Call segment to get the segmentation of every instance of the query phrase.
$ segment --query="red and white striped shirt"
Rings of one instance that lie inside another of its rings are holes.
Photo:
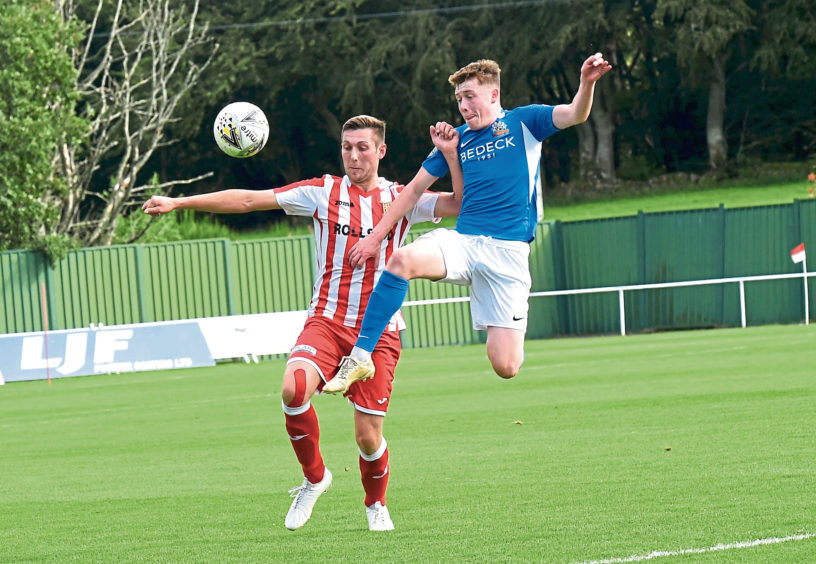
[[[404,241],[411,224],[432,220],[438,194],[429,192],[422,194],[415,207],[397,223],[390,234],[382,242],[378,265],[372,268],[369,260],[363,268],[353,269],[348,262],[347,254],[357,241],[372,231],[404,186],[381,178],[377,189],[366,192],[351,183],[347,177],[326,176],[298,182],[274,190],[278,204],[288,215],[313,216],[317,269],[317,273],[308,315],[327,317],[350,327],[359,328],[370,295],[391,255]],[[399,311],[388,324],[387,331],[400,330],[406,326]]]

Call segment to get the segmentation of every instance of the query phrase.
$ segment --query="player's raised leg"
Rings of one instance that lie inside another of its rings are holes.
[[[503,378],[508,379],[514,377],[520,369],[524,359],[524,353],[523,349],[525,333],[520,330],[509,328],[491,326],[487,328],[487,337],[486,348],[488,357],[496,374]]]
[[[329,487],[332,481],[332,473],[325,467],[319,446],[319,429],[318,418],[310,400],[320,382],[320,377],[317,371],[311,364],[296,360],[288,364],[284,375],[282,391],[282,400],[287,432],[298,460],[302,466],[304,477],[302,485],[292,489],[290,493],[294,498],[285,520],[285,527],[292,530],[300,528],[309,520],[316,501]]]
[[[407,294],[409,279],[422,278],[437,280],[445,277],[446,271],[444,258],[437,242],[421,238],[399,249],[394,252],[370,297],[362,323],[360,334],[350,355],[344,358],[337,375],[322,389],[328,393],[345,392],[353,382],[369,378],[374,375],[374,368],[371,362],[371,354],[390,320],[402,305]]]

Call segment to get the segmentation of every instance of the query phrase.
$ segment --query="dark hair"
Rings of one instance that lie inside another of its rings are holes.
[[[386,124],[383,120],[367,115],[358,115],[347,120],[342,127],[341,134],[348,130],[372,129],[380,145],[385,142]]]

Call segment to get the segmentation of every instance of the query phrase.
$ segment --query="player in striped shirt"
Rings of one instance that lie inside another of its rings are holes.
[[[437,178],[461,168],[464,179],[463,199],[455,230],[435,229],[393,255],[372,296],[357,342],[331,387],[340,390],[339,384],[370,377],[376,371],[368,356],[392,312],[398,310],[405,298],[409,279],[422,278],[471,286],[470,307],[474,329],[487,331],[486,350],[494,371],[503,378],[512,378],[520,369],[524,357],[523,346],[527,323],[528,299],[531,282],[528,263],[529,245],[541,216],[540,171],[541,148],[544,139],[563,129],[583,122],[589,117],[596,82],[612,68],[598,52],[584,61],[580,71],[580,85],[571,103],[553,106],[536,104],[505,110],[500,101],[500,68],[494,60],[481,60],[467,65],[449,77],[464,124],[457,128],[459,162],[453,167],[436,151],[428,156],[413,181],[373,232],[350,251],[351,265],[362,267],[379,253],[377,243],[394,223]]]
[[[336,376],[338,365],[354,344],[370,294],[384,269],[386,262],[404,240],[412,224],[458,214],[461,198],[461,175],[452,175],[454,193],[423,193],[379,242],[380,260],[355,270],[349,263],[348,253],[354,244],[370,233],[405,187],[377,176],[379,163],[386,153],[384,122],[374,117],[362,115],[349,119],[342,127],[341,152],[346,175],[342,177],[328,175],[267,190],[228,190],[181,198],[154,196],[143,205],[144,212],[156,216],[179,208],[218,213],[238,213],[282,208],[287,214],[313,217],[317,270],[307,321],[291,353],[283,378],[282,399],[286,428],[304,475],[303,484],[290,492],[294,498],[284,524],[292,531],[309,521],[315,501],[331,486],[332,475],[325,465],[319,446],[319,424],[311,398]],[[386,490],[389,474],[389,453],[382,429],[391,394],[394,371],[400,355],[399,330],[405,327],[401,314],[397,311],[386,323],[386,329],[371,355],[377,371],[376,377],[351,385],[345,394],[354,407],[354,422],[369,530],[390,530],[394,528],[386,503]],[[431,126],[431,135],[435,145],[455,164],[457,135],[447,128],[443,134]]]

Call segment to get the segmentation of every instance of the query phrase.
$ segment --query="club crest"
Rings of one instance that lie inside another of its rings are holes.
[[[507,126],[504,122],[500,120],[496,120],[492,126],[492,135],[495,137],[504,135],[508,133],[509,131]]]

